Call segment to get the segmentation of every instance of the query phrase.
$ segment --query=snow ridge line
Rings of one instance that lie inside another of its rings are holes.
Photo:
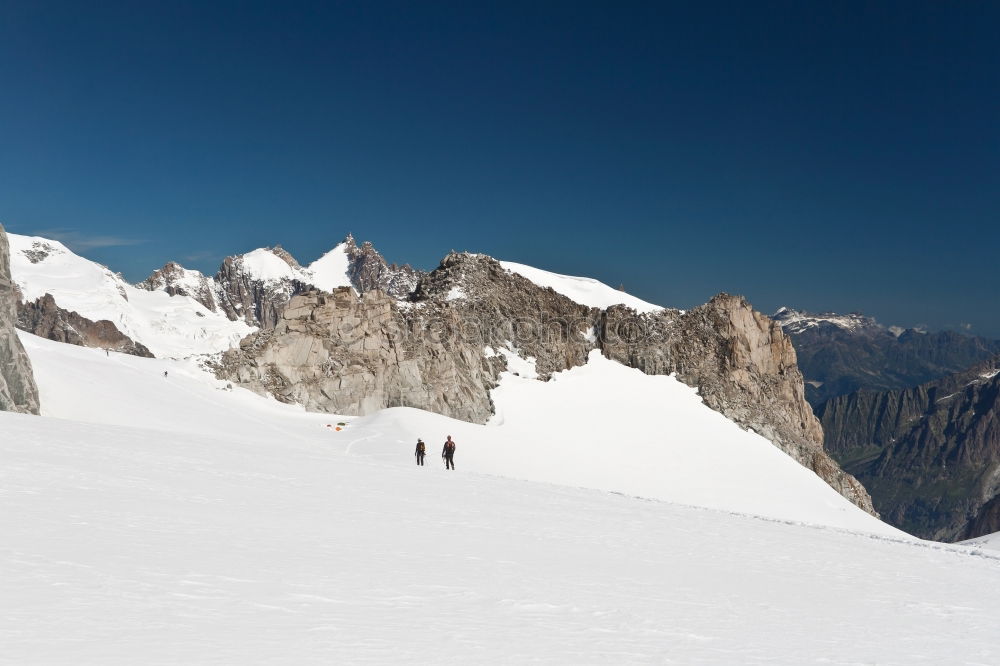
[[[855,530],[800,521],[768,517],[756,514],[732,511],[638,496],[616,491],[603,491],[609,494],[618,495],[625,498],[670,505],[718,514],[730,515],[736,517],[753,519],[766,522],[795,526],[836,533],[890,543],[899,544],[973,557],[979,557],[1000,562],[1000,554],[995,555],[984,551],[974,545],[953,544],[923,540],[916,537],[909,539],[896,538]],[[579,487],[583,490],[594,490],[586,488]]]

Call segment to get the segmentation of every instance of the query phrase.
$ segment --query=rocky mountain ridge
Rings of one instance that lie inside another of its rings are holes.
[[[122,333],[113,322],[106,320],[93,321],[73,311],[68,311],[58,306],[50,293],[31,302],[18,300],[16,326],[20,329],[47,339],[80,346],[90,347],[145,357],[153,357],[149,349]]]
[[[249,325],[269,330],[277,325],[282,312],[293,295],[317,288],[329,292],[339,286],[351,286],[362,294],[378,289],[394,297],[405,297],[413,291],[421,273],[407,265],[389,264],[368,240],[359,246],[350,233],[345,239],[317,261],[305,268],[286,250],[279,245],[225,258],[216,274],[210,278],[197,271],[186,269],[175,262],[169,262],[136,286],[143,289],[192,296],[211,311],[222,311],[230,320],[242,320]]]
[[[409,299],[393,298],[379,289],[359,295],[345,286],[328,295],[315,290],[293,294],[276,325],[244,339],[239,347],[224,354],[218,376],[287,401],[304,403],[310,409],[340,413],[366,413],[389,406],[412,406],[483,424],[493,413],[489,392],[511,360],[530,364],[541,379],[584,363],[591,350],[651,374],[676,374],[681,380],[698,387],[707,404],[741,425],[758,431],[861,507],[873,512],[869,497],[862,486],[838,467],[822,450],[822,432],[806,401],[793,347],[778,325],[752,309],[742,298],[724,295],[688,312],[668,309],[642,314],[621,305],[603,309],[588,307],[512,272],[486,255],[451,253],[433,272],[421,276]]]

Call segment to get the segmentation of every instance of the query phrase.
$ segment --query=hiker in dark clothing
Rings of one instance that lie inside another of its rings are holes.
[[[456,449],[456,445],[449,434],[442,450],[442,457],[445,461],[446,469],[455,470],[453,458]]]
[[[426,451],[426,447],[424,442],[420,439],[418,439],[416,446],[415,454],[417,462],[417,465],[422,466],[424,465],[424,459]]]

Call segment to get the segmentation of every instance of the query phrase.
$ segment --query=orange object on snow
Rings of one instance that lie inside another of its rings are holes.
[[[339,426],[335,428],[336,431],[340,431],[343,429]]]

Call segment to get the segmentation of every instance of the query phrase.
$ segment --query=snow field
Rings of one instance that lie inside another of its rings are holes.
[[[230,391],[192,361],[146,359],[60,344],[23,333],[19,334],[32,361],[44,415],[100,423],[286,443],[292,439],[319,444],[391,465],[410,465],[417,436],[428,442],[429,463],[436,463],[446,434],[457,440],[456,467],[468,471],[605,490],[792,521],[829,525],[896,536],[904,534],[861,511],[762,437],[743,430],[703,404],[693,389],[670,377],[645,375],[592,353],[587,365],[557,374],[549,383],[530,379],[535,367],[506,348],[501,351],[521,377],[506,372],[492,395],[497,413],[485,427],[410,408],[391,408],[363,418],[352,418],[343,433],[323,428],[345,417],[309,413],[236,387]]]
[[[3,663],[32,664],[497,663],[614,664],[995,663],[1000,656],[1000,603],[993,591],[1000,582],[1000,560],[971,549],[777,522],[590,490],[518,481],[470,472],[394,465],[294,439],[284,442],[165,432],[1,413],[0,482],[5,511],[0,512],[0,597],[5,601],[0,623]]]

